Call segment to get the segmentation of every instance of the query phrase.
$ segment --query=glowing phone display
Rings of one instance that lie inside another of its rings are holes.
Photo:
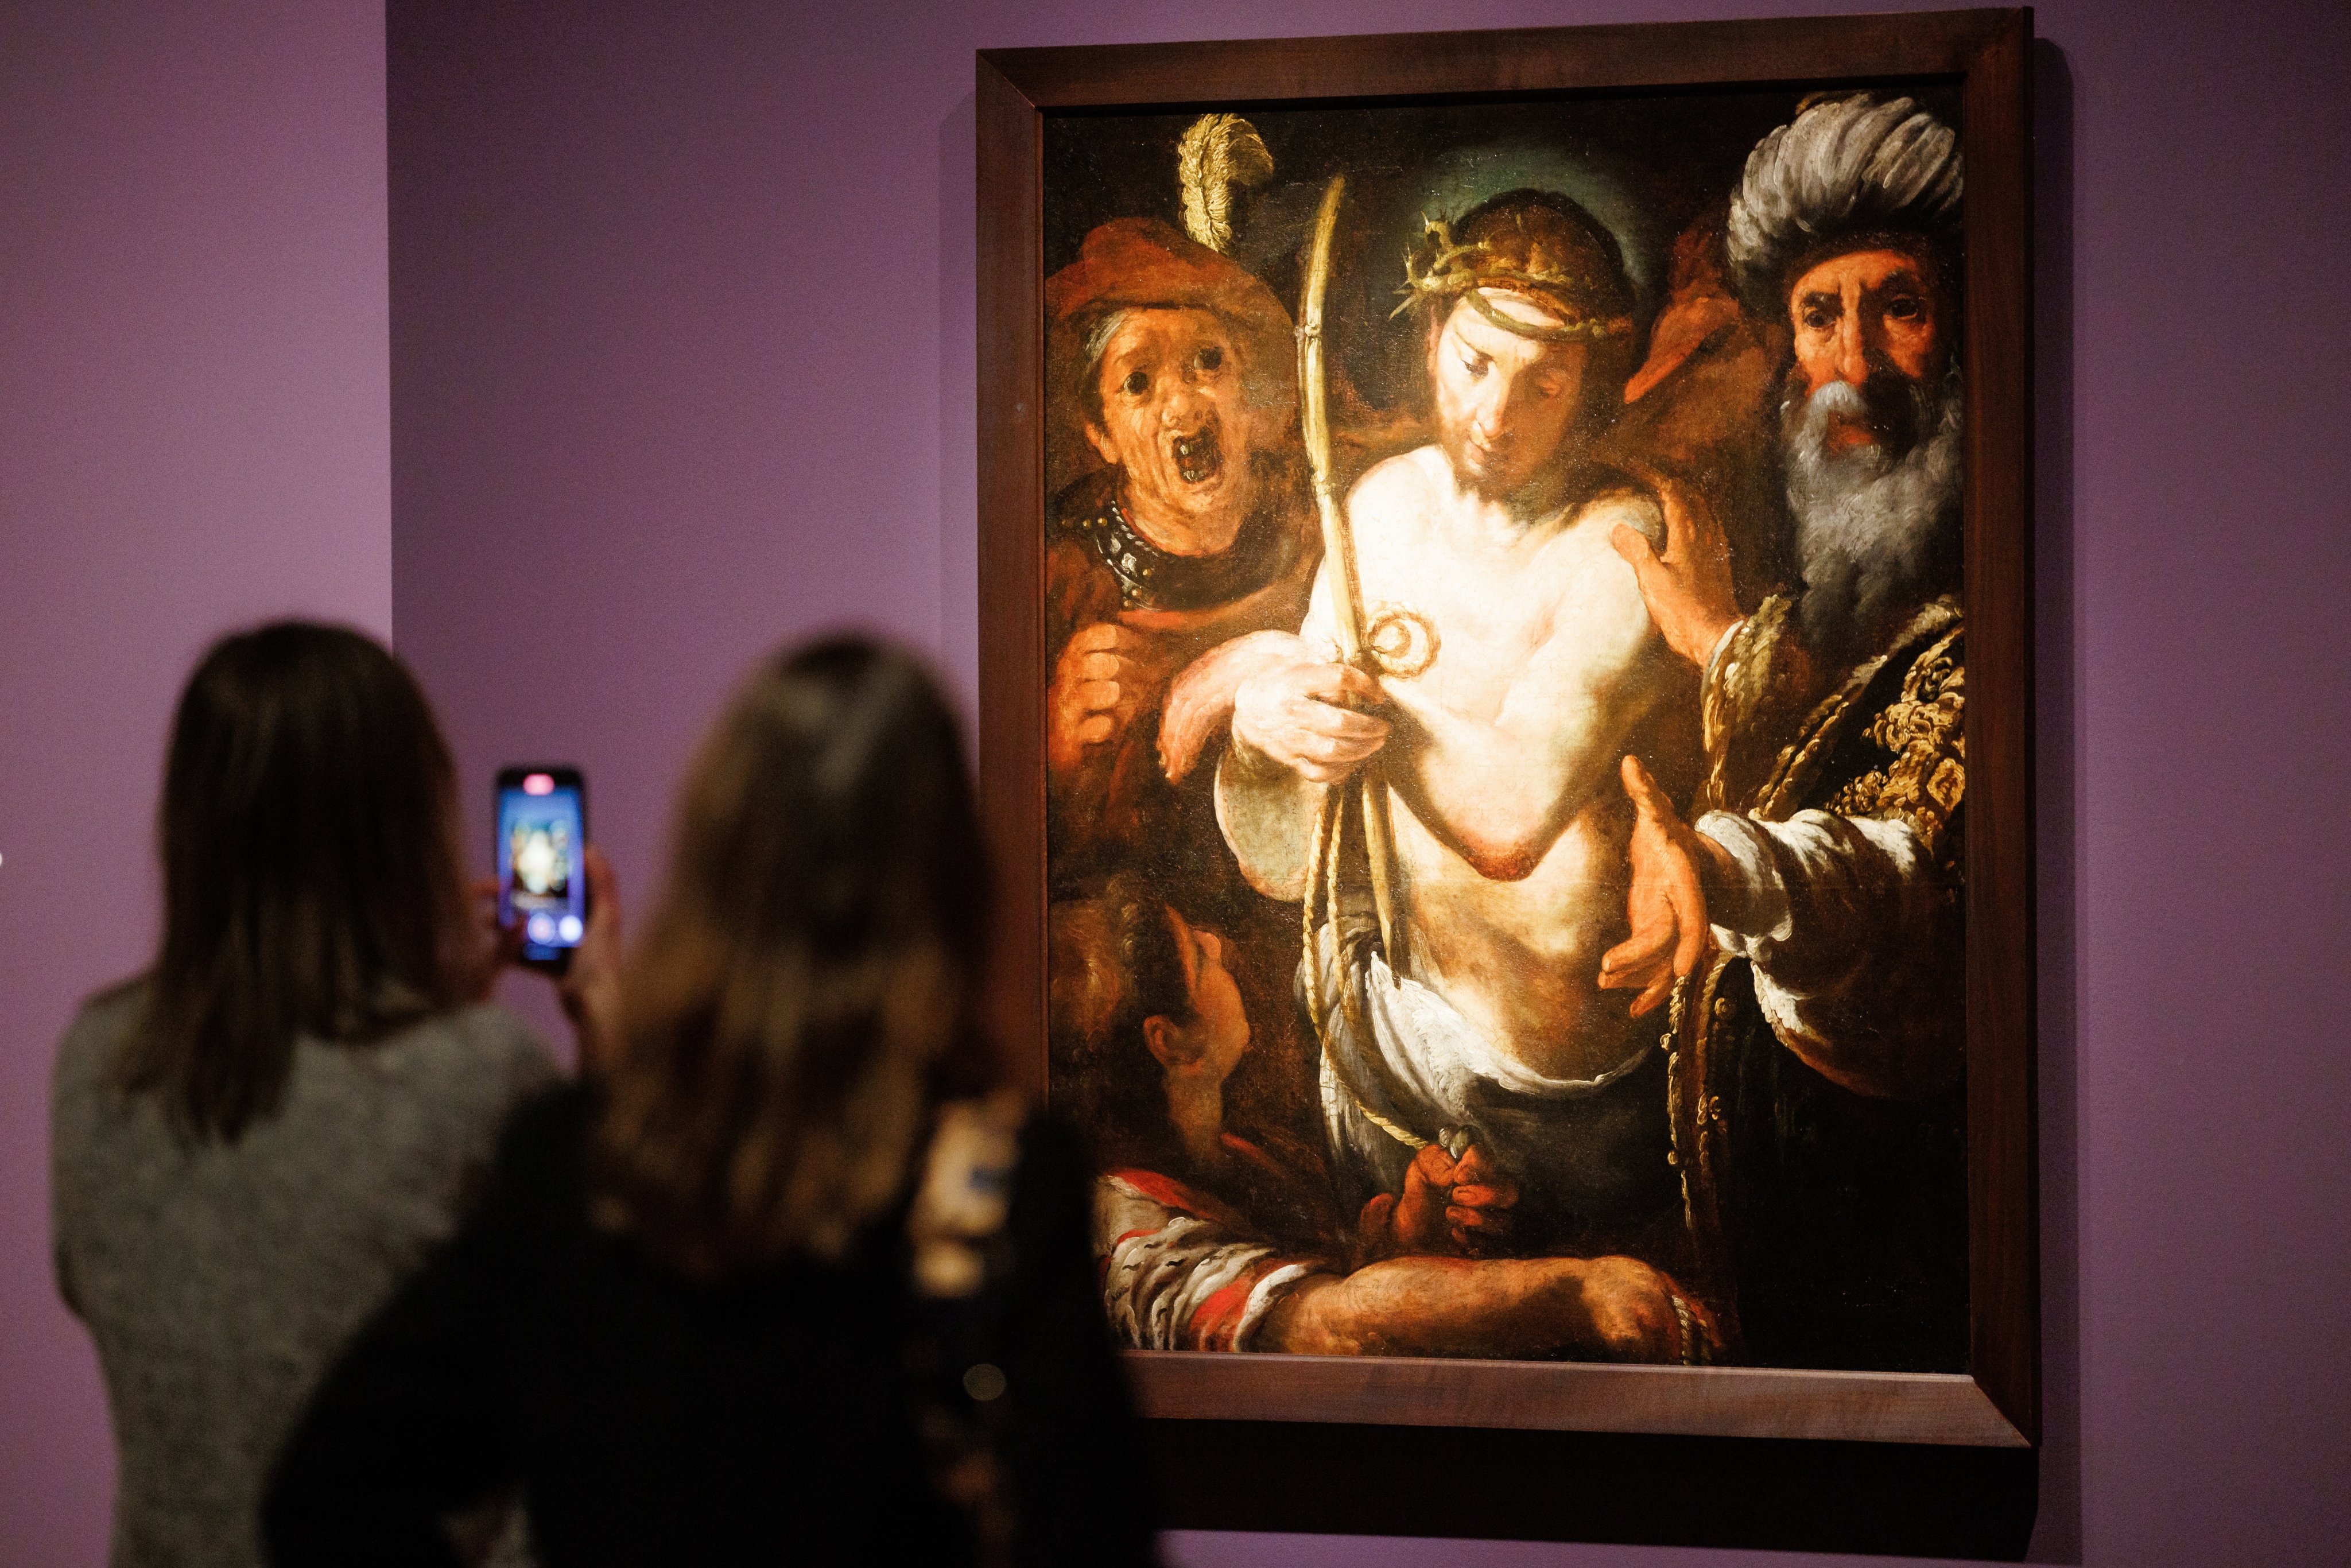
[[[584,783],[577,768],[551,767],[510,767],[499,772],[496,789],[496,842],[500,923],[522,930],[524,963],[561,972],[585,934],[588,906],[584,851],[586,841]]]

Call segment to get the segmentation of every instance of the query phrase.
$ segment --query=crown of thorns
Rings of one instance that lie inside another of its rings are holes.
[[[1547,342],[1582,342],[1604,340],[1630,331],[1633,323],[1628,316],[1603,317],[1588,312],[1579,300],[1602,289],[1597,280],[1562,273],[1529,270],[1498,264],[1489,243],[1457,244],[1446,222],[1425,218],[1425,245],[1405,254],[1406,283],[1396,291],[1403,298],[1389,319],[1404,313],[1420,300],[1464,298],[1491,324],[1513,334]],[[1495,308],[1479,291],[1489,287],[1537,295],[1566,319],[1561,325],[1544,326],[1510,317]]]

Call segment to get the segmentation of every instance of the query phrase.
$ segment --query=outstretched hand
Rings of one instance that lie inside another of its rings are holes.
[[[1667,534],[1661,552],[1642,531],[1622,522],[1611,528],[1611,545],[1632,568],[1652,620],[1669,648],[1699,668],[1738,618],[1726,531],[1709,506],[1698,493],[1652,470],[1639,475],[1657,497]]]
[[[1620,765],[1624,786],[1637,812],[1629,847],[1631,880],[1627,911],[1630,935],[1603,956],[1598,983],[1601,988],[1638,990],[1631,1008],[1632,1017],[1646,1015],[1666,999],[1677,979],[1692,973],[1704,955],[1710,936],[1700,868],[1719,852],[1688,827],[1637,758],[1627,754]]]

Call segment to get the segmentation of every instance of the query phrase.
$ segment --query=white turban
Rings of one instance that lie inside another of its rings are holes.
[[[1844,241],[1893,234],[1914,234],[1939,250],[1957,237],[1962,186],[1962,162],[1956,131],[1907,97],[1886,100],[1865,93],[1817,103],[1764,138],[1750,153],[1727,221],[1728,255],[1741,292],[1759,306],[1768,299],[1776,308],[1790,269],[1801,260],[1832,253]]]

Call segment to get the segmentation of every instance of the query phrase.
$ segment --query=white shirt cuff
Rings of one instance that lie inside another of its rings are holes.
[[[1278,1302],[1300,1281],[1325,1270],[1311,1263],[1292,1263],[1275,1270],[1256,1284],[1245,1304],[1241,1319],[1235,1330],[1232,1343],[1235,1352],[1253,1350],[1255,1335],[1261,1322]]]
[[[1715,810],[1699,817],[1694,830],[1727,852],[1734,865],[1725,907],[1709,910],[1709,920],[1716,940],[1727,950],[1753,959],[1765,943],[1786,941],[1792,930],[1788,891],[1781,876],[1767,829],[1746,816]]]
[[[1710,685],[1714,678],[1717,666],[1727,649],[1747,622],[1745,616],[1733,620],[1717,640],[1702,666],[1702,681]]]

